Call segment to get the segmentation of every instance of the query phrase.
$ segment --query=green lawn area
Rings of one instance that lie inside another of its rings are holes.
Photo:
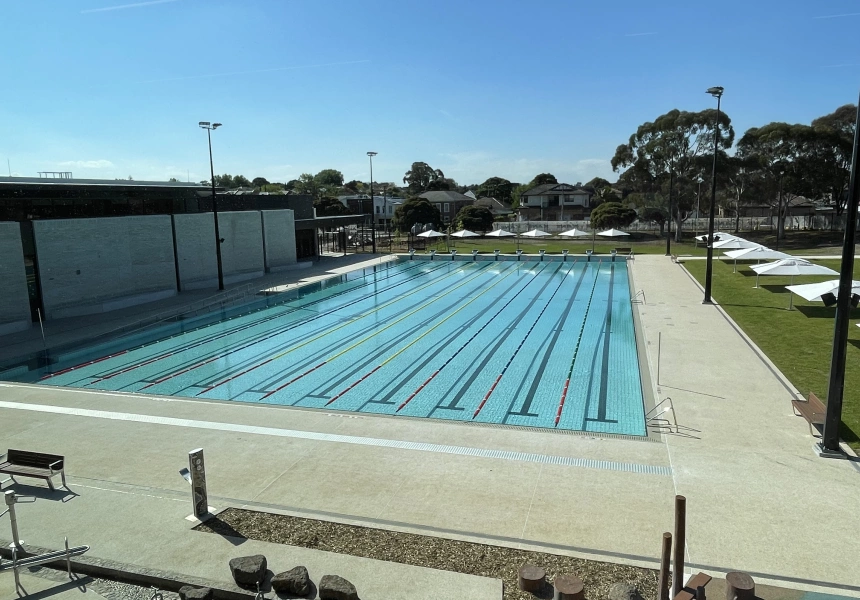
[[[772,361],[804,395],[811,391],[824,401],[826,396],[833,336],[835,308],[826,308],[821,302],[808,302],[794,295],[794,310],[789,311],[789,294],[784,287],[790,284],[790,277],[760,277],[758,290],[754,288],[755,276],[748,266],[739,264],[737,273],[732,273],[732,263],[715,259],[713,273],[713,297]],[[855,449],[860,448],[860,330],[853,320],[850,326],[841,435]],[[705,261],[689,261],[683,265],[703,285],[706,266]],[[819,282],[838,278],[838,276],[795,277],[795,284]],[[820,260],[822,264],[839,271],[839,260]],[[860,319],[860,309],[853,309],[851,319]],[[860,267],[855,262],[855,279],[860,279]]]

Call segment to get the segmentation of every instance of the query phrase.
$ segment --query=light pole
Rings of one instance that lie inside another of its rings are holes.
[[[779,245],[781,229],[783,194],[783,183],[784,169],[781,168],[779,172],[779,188],[778,201],[777,224],[776,240],[775,249],[779,251]]]
[[[374,194],[373,193],[373,184],[372,161],[373,157],[377,155],[377,152],[370,151],[366,152],[370,162],[370,193],[372,209],[372,250],[375,255],[376,251],[376,239],[375,234],[377,222],[376,215]]]
[[[834,339],[832,351],[824,427],[819,449],[821,456],[844,456],[839,446],[839,432],[841,421],[850,312],[852,301],[852,287],[857,215],[860,196],[860,182],[857,181],[860,158],[860,106],[858,106],[855,121],[855,128],[853,152],[848,192],[848,204],[845,211],[846,219],[839,287],[836,308]]]
[[[698,238],[698,222],[700,218],[700,208],[701,186],[703,180],[700,175],[697,179],[698,186],[697,199],[697,205],[695,227],[695,231],[694,238]]]
[[[671,239],[672,231],[673,211],[672,200],[674,177],[674,160],[670,167],[670,185],[668,199],[668,223],[666,245],[666,256],[671,256]]]
[[[707,244],[706,274],[704,296],[703,304],[711,304],[712,273],[713,261],[714,226],[716,197],[716,172],[719,141],[719,123],[721,96],[723,95],[724,87],[712,87],[705,91],[717,99],[717,110],[715,118],[714,131],[714,154],[712,170],[712,179],[711,202],[709,213],[709,218]]]
[[[212,154],[211,135],[211,131],[216,129],[222,125],[221,123],[199,122],[199,126],[207,131],[207,135],[209,148],[213,214],[214,218],[214,225],[216,244],[216,256],[217,264],[218,286],[219,291],[224,290],[223,268],[222,265],[221,244],[224,240],[220,236],[217,206],[216,187]]]

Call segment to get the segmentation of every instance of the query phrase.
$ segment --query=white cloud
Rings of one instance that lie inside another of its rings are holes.
[[[100,159],[102,160],[90,160],[64,161],[57,164],[62,167],[69,167],[83,169],[100,169],[113,168],[114,164],[108,160]]]

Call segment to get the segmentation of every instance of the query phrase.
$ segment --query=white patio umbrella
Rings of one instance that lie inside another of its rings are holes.
[[[746,260],[774,260],[778,259],[791,258],[791,255],[778,251],[770,249],[762,245],[734,250],[725,252],[725,256],[734,259],[734,267],[733,272],[736,272],[737,259]]]
[[[450,234],[452,237],[463,238],[475,237],[479,237],[481,235],[465,229]]]
[[[760,246],[761,244],[737,237],[729,240],[721,240],[713,244],[714,249],[723,251],[743,249],[752,248]]]
[[[520,234],[524,237],[531,237],[533,238],[550,236],[552,234],[536,229],[531,230]]]
[[[756,287],[758,287],[758,278],[760,275],[783,276],[790,276],[792,284],[794,276],[827,275],[838,275],[837,271],[821,265],[815,264],[803,259],[792,258],[779,260],[775,262],[752,266],[751,269],[756,272]],[[790,296],[790,301],[789,310],[792,306],[793,297]]]
[[[429,238],[447,237],[447,234],[433,230],[432,229],[418,234],[418,237]]]
[[[498,229],[486,234],[486,237],[493,237],[497,238],[506,237],[511,237],[516,236],[516,234],[503,229]]]
[[[618,237],[629,236],[630,234],[613,228],[612,229],[597,233],[597,235],[605,237]]]
[[[588,236],[588,233],[575,228],[561,233],[560,232],[559,236],[576,238],[577,237],[583,237]]]
[[[727,241],[739,237],[732,234],[722,232],[714,232],[714,236],[719,238],[719,242]],[[694,239],[701,242],[705,242],[708,234],[704,234],[695,237]]]
[[[840,280],[836,279],[818,283],[793,285],[785,287],[789,291],[800,296],[808,301],[823,301],[822,295],[830,294],[838,298]],[[854,280],[852,283],[852,294],[860,294],[860,281]]]

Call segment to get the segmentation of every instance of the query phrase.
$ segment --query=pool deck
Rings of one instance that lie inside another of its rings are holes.
[[[818,459],[806,421],[793,415],[790,402],[796,392],[717,307],[701,305],[701,291],[685,270],[665,257],[641,255],[630,268],[636,291],[644,290],[648,303],[638,307],[657,399],[672,397],[682,431],[649,441],[377,416],[0,383],[0,448],[14,447],[66,454],[70,486],[78,494],[60,502],[51,494],[19,509],[19,528],[26,543],[58,548],[67,534],[72,544],[91,544],[94,556],[201,576],[213,560],[241,554],[258,542],[234,546],[216,535],[193,532],[182,517],[190,511],[189,488],[178,474],[192,448],[205,448],[211,506],[247,507],[377,527],[556,552],[656,567],[662,532],[672,530],[674,494],[687,496],[688,564],[715,575],[738,569],[779,586],[860,597],[860,572],[856,569],[859,462]],[[475,595],[438,593],[435,597],[499,597],[487,579],[473,578]],[[348,573],[355,558],[318,558]],[[373,588],[363,599],[393,597],[391,589]],[[658,333],[661,339],[660,378],[656,383]],[[376,566],[391,573],[403,565]],[[38,488],[34,486],[18,486],[23,494]]]

